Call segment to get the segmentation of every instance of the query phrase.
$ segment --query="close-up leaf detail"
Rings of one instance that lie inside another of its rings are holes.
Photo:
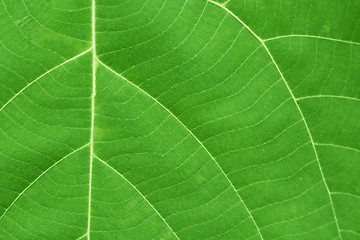
[[[152,239],[317,240],[360,240],[360,0],[72,0],[1,0],[0,7],[0,240],[22,239],[89,239]]]

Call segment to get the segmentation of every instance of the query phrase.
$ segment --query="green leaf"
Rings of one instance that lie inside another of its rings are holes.
[[[350,0],[335,1],[247,0],[214,1],[210,0],[91,0],[3,0],[0,5],[0,85],[0,239],[300,239],[360,239],[360,21],[360,1]]]

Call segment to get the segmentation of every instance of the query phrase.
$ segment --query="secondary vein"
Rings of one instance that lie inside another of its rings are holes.
[[[140,196],[145,200],[156,213],[163,221],[170,230],[178,240],[180,240],[180,239],[175,232],[167,222],[157,210],[148,200],[136,187],[136,186],[132,184],[129,180],[114,168],[110,165],[95,155],[92,155],[102,163],[111,169],[116,173],[122,177],[131,187],[135,189]]]
[[[0,108],[0,112],[10,103],[19,95],[23,92],[29,87],[39,80],[43,77],[60,67],[74,60],[87,53],[91,51],[93,47],[90,47],[90,48],[79,54],[65,61],[49,70],[42,74],[38,77],[29,83],[23,88],[18,92],[11,98]]]
[[[271,53],[266,45],[264,40],[262,39],[247,25],[236,15],[231,11],[223,5],[219,3],[212,0],[206,0],[209,2],[221,8],[227,12],[243,25],[263,46],[273,63],[281,77],[291,96],[297,108],[306,128],[309,137],[311,142],[312,146],[318,165],[321,175],[324,184],[327,191],[331,206],[338,233],[340,239],[342,239],[338,222],[331,195],[330,190],[325,179],[319,159],[318,155],[313,138],[307,123],[300,107],[295,97],[286,80],[278,66]]]
[[[59,160],[57,161],[43,172],[33,181],[20,193],[19,194],[8,207],[0,217],[0,221],[8,211],[23,194],[32,186],[44,175],[61,162],[71,155],[79,151],[88,146],[89,146],[89,143],[88,143],[83,146],[73,151],[65,156]]]
[[[159,105],[165,110],[177,121],[186,129],[189,133],[200,145],[206,152],[210,157],[225,177],[229,183],[231,187],[239,198],[245,209],[249,215],[253,222],[261,238],[262,239],[263,239],[262,235],[250,211],[240,195],[222,168],[204,145],[186,125],[166,107],[151,95],[141,88],[132,82],[127,79],[123,76],[115,71],[98,59],[97,60],[98,62],[106,68],[133,86],[138,89],[150,98]]]

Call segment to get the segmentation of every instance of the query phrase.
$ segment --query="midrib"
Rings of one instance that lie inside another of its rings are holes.
[[[90,236],[91,216],[91,199],[92,179],[93,159],[94,151],[93,153],[94,139],[94,126],[95,106],[96,84],[96,52],[95,31],[95,0],[92,0],[92,17],[91,21],[92,27],[92,85],[91,106],[91,122],[90,143],[90,154],[89,161],[90,159],[89,168],[89,188],[88,215],[88,222],[87,235],[87,239],[90,240]]]

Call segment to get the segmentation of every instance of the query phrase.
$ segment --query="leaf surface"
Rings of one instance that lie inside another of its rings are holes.
[[[55,1],[3,0],[0,9],[0,55],[1,59],[0,118],[0,239],[302,239],[360,239],[360,123],[360,86],[358,77],[360,73],[360,5],[358,1],[281,1],[260,0],[256,1],[234,0],[220,2],[197,0],[178,1],[146,0],[130,1],[100,0]]]

